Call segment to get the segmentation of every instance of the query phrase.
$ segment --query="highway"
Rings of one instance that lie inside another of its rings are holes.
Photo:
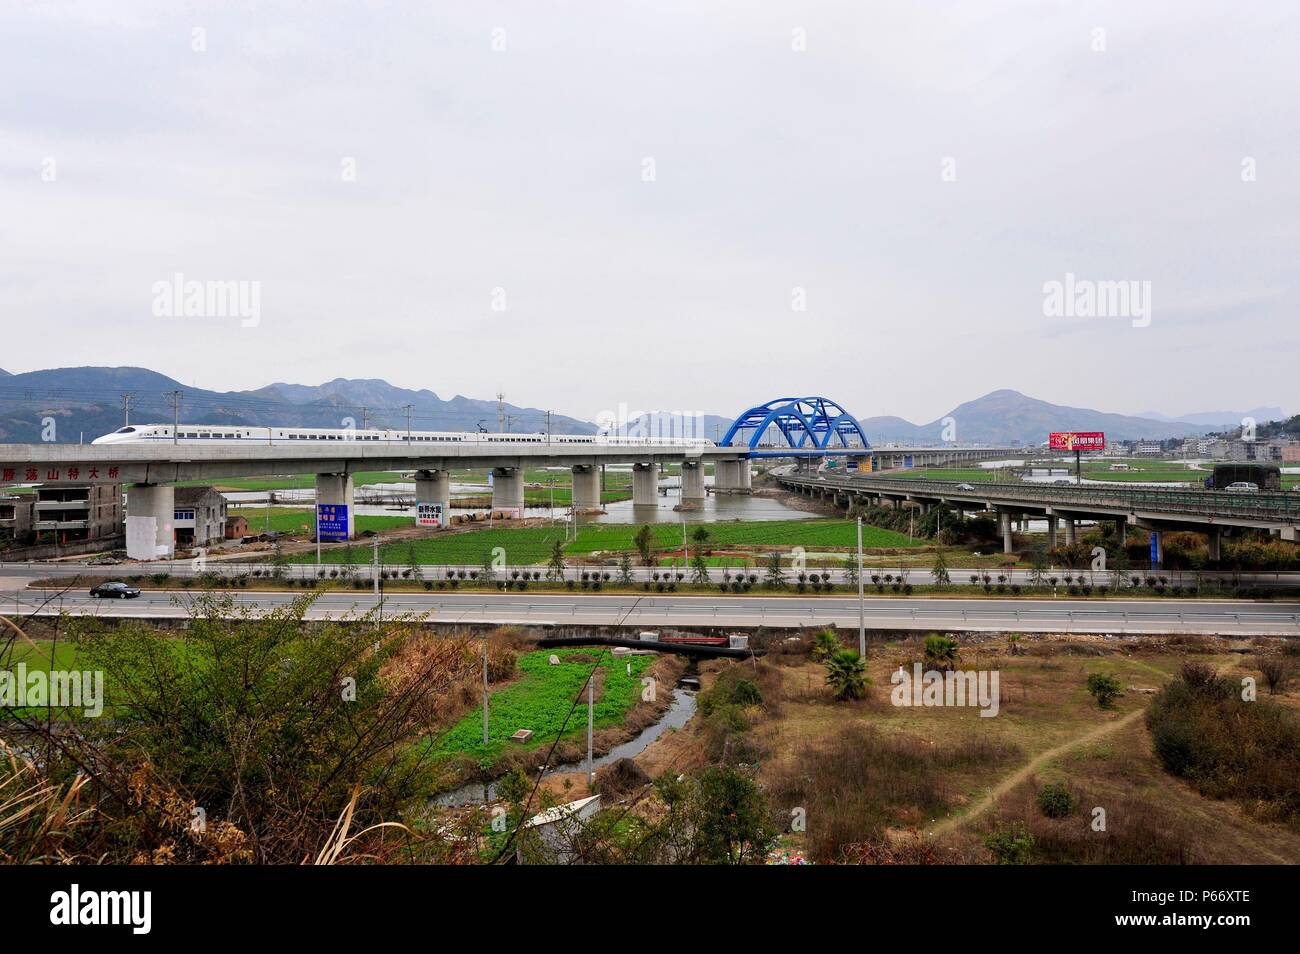
[[[1191,633],[1237,636],[1266,635],[1300,635],[1300,602],[1203,601],[1199,600],[941,599],[874,597],[865,600],[866,626],[872,629],[1132,634]],[[384,615],[426,615],[436,623],[511,623],[538,626],[617,626],[634,630],[675,626],[771,627],[790,628],[823,626],[832,623],[842,628],[858,627],[858,602],[855,598],[782,596],[609,595],[501,593],[402,593],[384,598]],[[13,615],[68,613],[109,617],[183,619],[196,595],[194,590],[146,590],[138,599],[103,601],[90,598],[84,589],[58,595],[59,590],[16,590],[6,587],[0,594],[0,614]],[[367,592],[330,592],[317,599],[306,614],[309,619],[340,619],[374,610],[376,600]],[[258,613],[285,606],[304,592],[254,592],[239,590],[229,593],[236,607]]]

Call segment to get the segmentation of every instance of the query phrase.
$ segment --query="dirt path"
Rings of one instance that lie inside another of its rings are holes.
[[[993,805],[999,799],[1040,769],[1047,763],[1070,749],[1105,737],[1131,724],[1145,713],[1145,707],[1141,707],[1115,721],[1107,723],[1037,755],[1031,761],[998,783],[966,812],[943,820],[930,831],[931,836],[940,836],[976,818]]]

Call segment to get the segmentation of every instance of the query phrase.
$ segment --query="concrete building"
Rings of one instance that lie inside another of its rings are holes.
[[[1300,443],[1292,443],[1286,445],[1281,448],[1281,460],[1286,463],[1295,464],[1300,463]]]
[[[225,526],[225,535],[226,539],[241,539],[249,534],[249,525],[247,519],[242,516],[227,516]]]
[[[0,496],[0,540],[20,544],[27,543],[32,530],[35,496],[28,495],[18,496]]]
[[[39,540],[43,538],[61,544],[79,541],[103,540],[121,535],[123,523],[122,494],[121,484],[109,483],[79,485],[48,483],[36,488],[33,525]]]
[[[1163,448],[1160,441],[1152,440],[1140,440],[1135,443],[1134,452],[1136,456],[1160,456],[1163,452]]]
[[[206,546],[226,538],[227,503],[223,495],[210,486],[200,487],[179,487],[175,489],[173,526],[176,547]]]

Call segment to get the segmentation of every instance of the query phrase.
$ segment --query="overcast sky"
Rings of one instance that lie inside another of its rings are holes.
[[[1297,268],[1300,263],[1300,5],[1291,0],[1131,2],[615,2],[331,3],[7,2],[0,18],[0,366],[12,371],[84,364],[147,366],[197,386],[221,390],[362,376],[487,399],[501,386],[510,401],[589,418],[619,405],[727,414],[781,394],[827,394],[861,417],[888,412],[923,422],[991,389],[1008,386],[1056,403],[1171,414],[1275,404],[1297,412]],[[156,316],[154,284],[180,272],[187,280],[260,282],[260,320]],[[1151,320],[1045,316],[1045,282],[1083,280],[1151,282]]]

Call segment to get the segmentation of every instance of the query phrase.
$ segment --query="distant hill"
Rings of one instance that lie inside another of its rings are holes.
[[[0,443],[40,441],[43,418],[54,417],[59,443],[88,442],[123,425],[122,394],[131,394],[130,417],[135,422],[171,422],[174,413],[166,395],[173,391],[182,391],[180,421],[196,423],[341,427],[349,416],[360,426],[364,412],[371,426],[406,427],[405,405],[411,405],[411,427],[426,430],[498,430],[497,403],[457,396],[445,401],[431,391],[402,389],[379,380],[338,379],[316,387],[279,383],[252,391],[219,392],[188,387],[164,375],[144,368],[83,367],[46,370],[6,376],[0,384]],[[512,431],[543,431],[546,426],[546,411],[506,404],[504,410]],[[551,415],[553,433],[592,433],[595,429],[591,423],[560,415]]]
[[[44,417],[55,418],[59,442],[90,441],[121,426],[124,416],[122,394],[129,394],[132,422],[170,422],[173,412],[166,395],[181,391],[181,422],[339,427],[349,418],[375,426],[406,427],[406,405],[410,406],[412,428],[428,430],[498,430],[498,403],[459,395],[445,400],[429,389],[409,390],[378,379],[337,379],[316,386],[279,382],[254,390],[222,392],[188,387],[163,374],[143,368],[80,367],[45,370],[0,376],[0,442],[39,442]],[[897,443],[936,444],[942,442],[945,418],[954,418],[958,442],[1038,444],[1053,430],[1102,430],[1115,439],[1165,438],[1204,433],[1216,429],[1192,420],[1170,421],[1052,404],[1012,390],[999,390],[962,404],[933,422],[917,425],[895,415],[859,419],[872,444]],[[509,430],[539,432],[547,428],[544,409],[506,404]],[[630,424],[644,432],[679,433],[683,422],[666,412],[650,412]],[[706,414],[689,422],[690,429],[712,440],[724,435],[732,417]],[[595,433],[598,424],[553,413],[549,424],[553,433]],[[1231,413],[1239,424],[1237,412],[1209,412],[1208,417]],[[1259,409],[1262,423],[1273,409]]]
[[[1181,415],[1177,420],[1218,430],[1239,427],[1243,419],[1248,417],[1258,422],[1283,420],[1286,415],[1281,407],[1261,407],[1240,411],[1222,411],[1200,412]],[[1140,416],[1154,420],[1167,422],[1175,420],[1157,412],[1143,412]]]
[[[1038,444],[1046,441],[1050,432],[1067,430],[1104,431],[1109,438],[1121,440],[1160,439],[1198,434],[1210,429],[1192,422],[1159,420],[1054,404],[1027,396],[1015,390],[1001,389],[962,404],[936,420],[924,425],[915,425],[898,417],[876,417],[860,421],[873,443],[890,441],[932,444],[941,442],[947,417],[954,420],[956,441],[1000,444]]]

